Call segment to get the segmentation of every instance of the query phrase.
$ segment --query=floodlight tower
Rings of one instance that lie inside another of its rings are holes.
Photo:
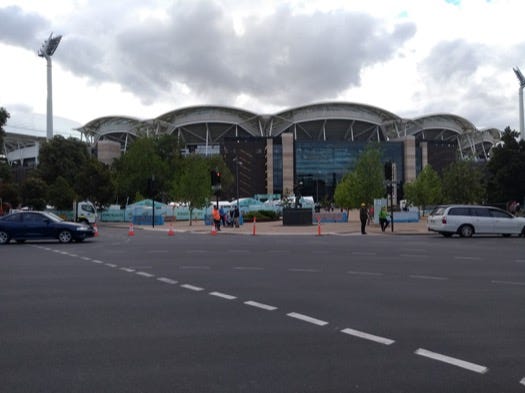
[[[520,84],[519,93],[519,112],[520,132],[521,140],[525,140],[525,133],[524,118],[523,95],[523,90],[525,86],[525,78],[524,76],[518,67],[512,68],[515,73],[518,79]]]
[[[47,119],[46,136],[48,140],[53,139],[53,120],[52,97],[52,64],[51,57],[56,50],[59,44],[62,37],[61,35],[53,37],[53,33],[51,33],[49,37],[42,45],[38,52],[38,56],[46,58],[47,64]]]

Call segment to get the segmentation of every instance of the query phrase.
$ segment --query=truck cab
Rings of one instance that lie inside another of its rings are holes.
[[[74,220],[76,222],[84,222],[93,225],[96,221],[96,209],[94,205],[89,201],[81,201],[79,202],[74,202],[73,208]]]

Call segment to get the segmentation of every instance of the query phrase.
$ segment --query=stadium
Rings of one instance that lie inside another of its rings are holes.
[[[424,166],[430,165],[439,172],[452,162],[459,159],[487,160],[491,149],[500,139],[501,132],[496,129],[479,130],[467,119],[451,114],[433,114],[411,119],[406,119],[384,109],[364,104],[344,102],[327,102],[296,107],[273,114],[259,114],[242,109],[222,106],[197,106],[177,109],[152,119],[112,116],[97,118],[76,129],[82,139],[89,143],[101,161],[109,164],[131,145],[137,137],[175,134],[184,147],[184,153],[221,154],[232,173],[238,174],[240,196],[251,196],[255,194],[281,194],[291,192],[300,183],[304,195],[312,195],[317,201],[332,197],[336,185],[343,175],[352,169],[361,151],[370,143],[377,143],[382,153],[383,160],[395,163],[395,180],[401,185],[414,179]],[[15,146],[16,136],[8,131],[6,145]],[[8,157],[16,157],[12,149],[6,148]]]

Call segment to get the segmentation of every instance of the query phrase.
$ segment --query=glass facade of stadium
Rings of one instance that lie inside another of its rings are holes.
[[[169,134],[177,135],[187,153],[221,154],[233,175],[238,174],[240,197],[258,194],[281,194],[293,191],[298,184],[302,184],[302,195],[312,195],[315,200],[331,199],[336,185],[346,173],[352,170],[360,154],[367,145],[374,144],[381,150],[383,162],[392,161],[396,164],[396,178],[401,187],[397,197],[402,197],[402,183],[415,179],[424,166],[430,165],[439,172],[456,159],[487,160],[492,146],[500,139],[500,131],[495,129],[479,130],[467,120],[456,115],[444,114],[425,116],[415,119],[405,119],[377,107],[352,103],[321,103],[291,109],[272,115],[261,115],[236,108],[207,106],[185,108],[166,113],[154,119],[145,120],[123,117],[107,117],[96,119],[79,128],[83,138],[95,146],[100,160],[108,163],[126,149],[136,137]],[[233,198],[237,194],[233,188],[225,191],[224,198]]]

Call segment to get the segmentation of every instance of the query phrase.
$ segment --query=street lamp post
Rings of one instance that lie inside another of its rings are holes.
[[[523,95],[523,90],[525,86],[525,78],[518,67],[514,67],[513,70],[517,77],[520,84],[519,91],[519,118],[520,132],[520,136],[522,140],[525,140],[525,133],[524,118]]]
[[[61,35],[55,37],[54,38],[52,32],[49,37],[42,45],[38,52],[38,56],[45,58],[47,63],[47,119],[46,136],[48,140],[53,139],[53,120],[52,97],[52,64],[51,57],[56,50],[59,44],[62,37]]]

